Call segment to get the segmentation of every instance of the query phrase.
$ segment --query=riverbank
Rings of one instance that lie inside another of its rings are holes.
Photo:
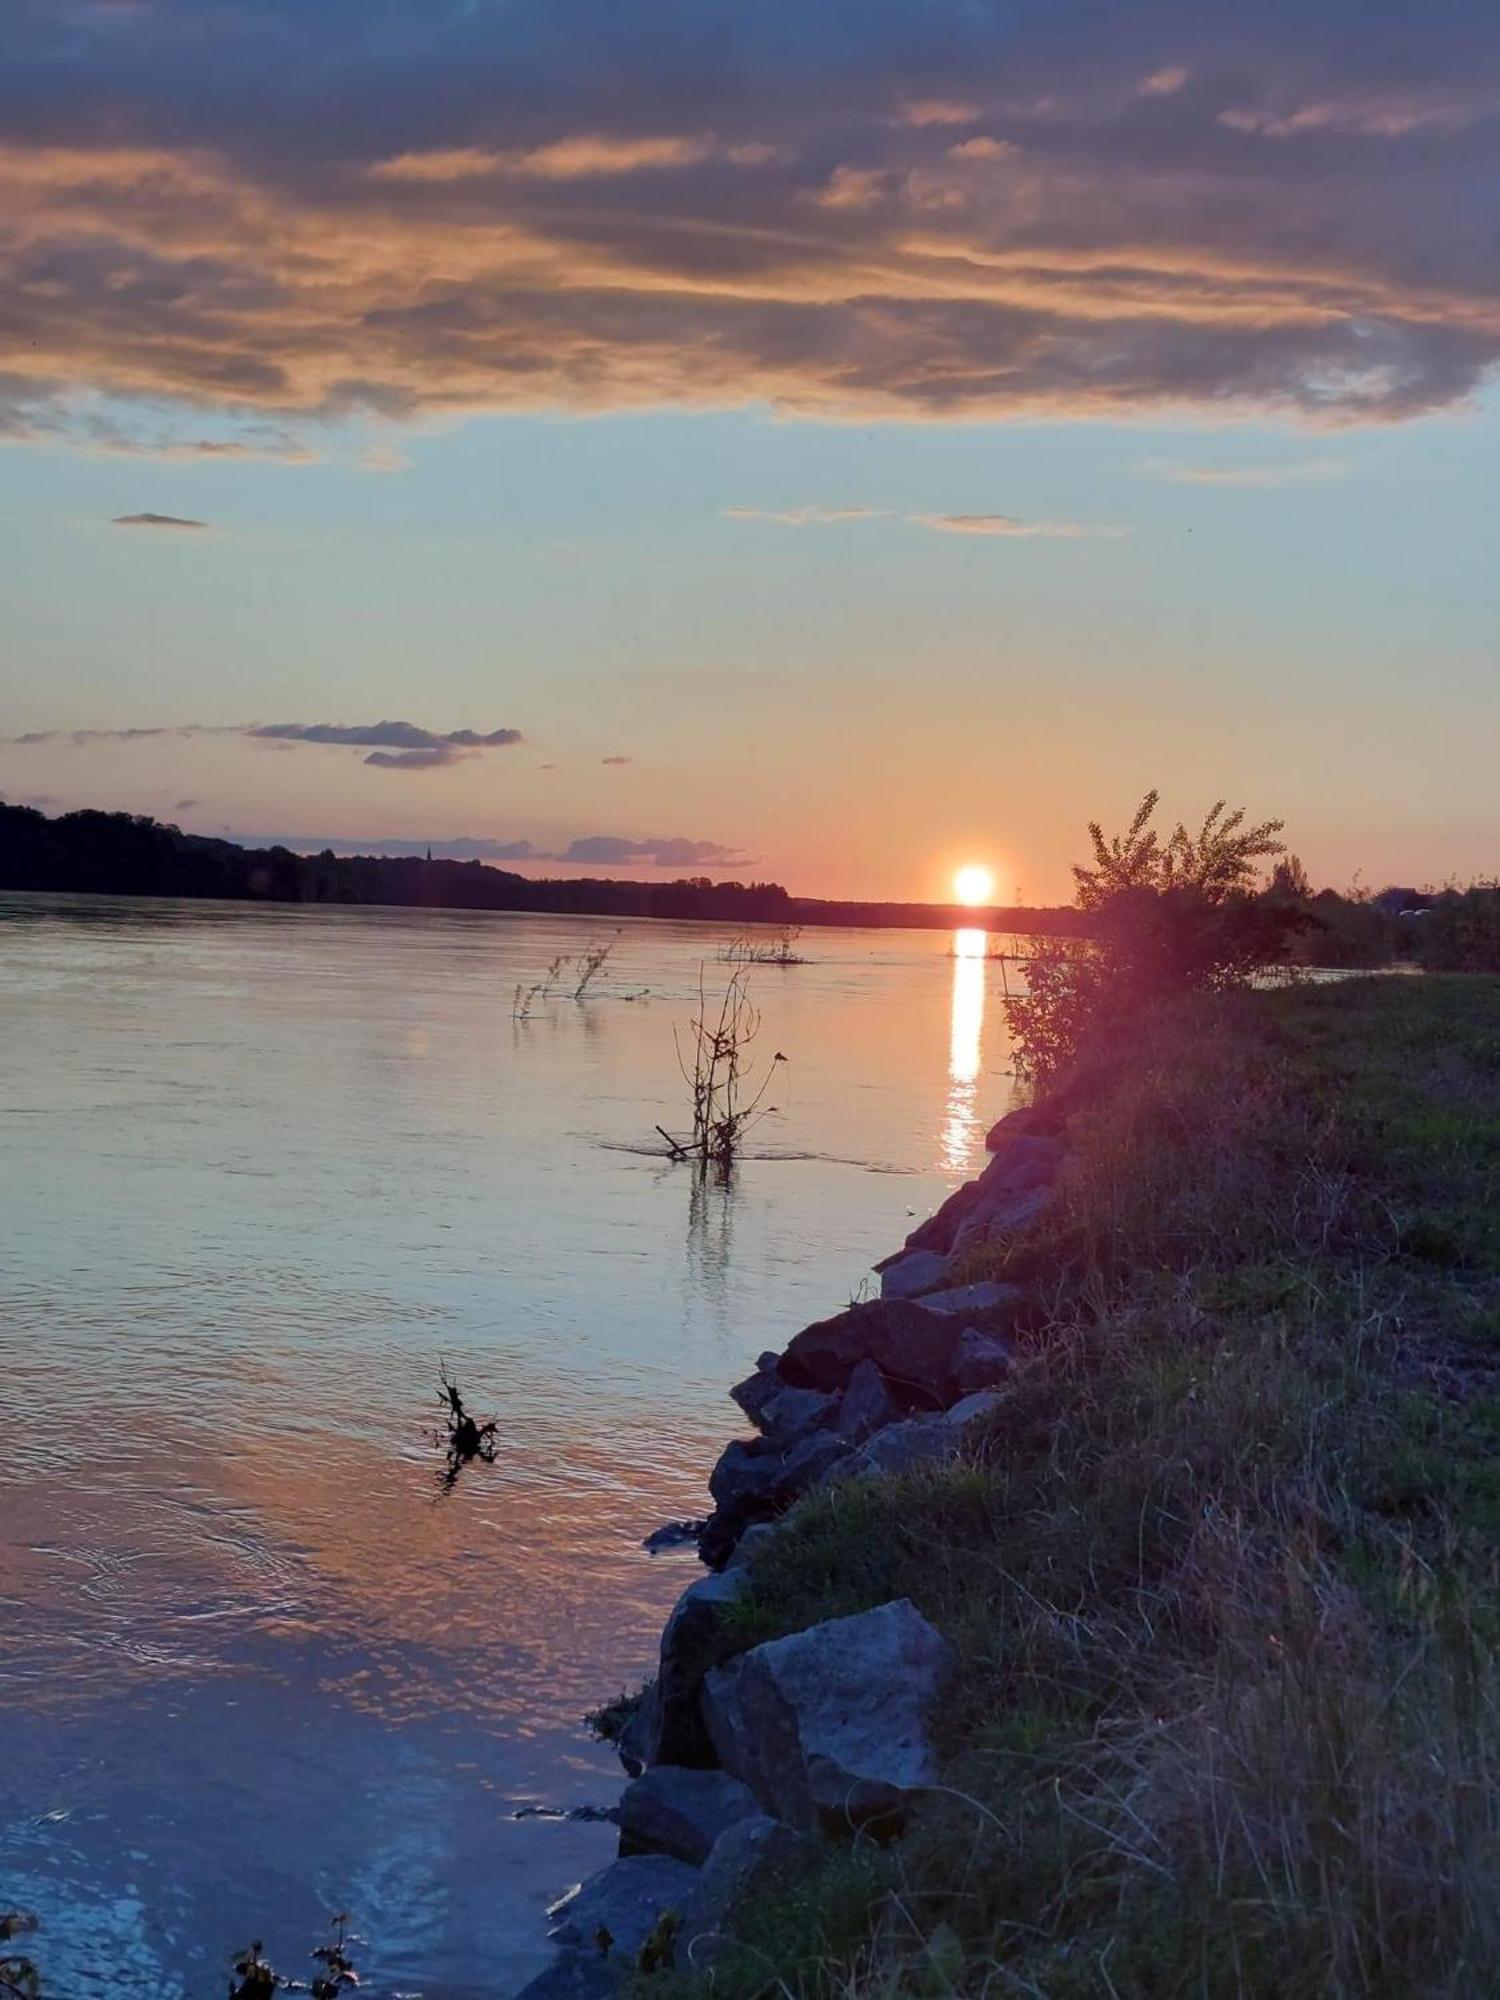
[[[1491,1919],[1500,1853],[1500,1698],[1495,1681],[1494,1541],[1500,1501],[1500,985],[1433,979],[1358,982],[1205,1002],[1158,1020],[1120,1068],[1083,1077],[1062,1102],[1001,1127],[991,1182],[1012,1178],[983,1229],[973,1194],[918,1240],[944,1290],[974,1284],[973,1310],[865,1306],[806,1332],[737,1393],[765,1429],[721,1460],[708,1554],[726,1567],[691,1590],[668,1627],[657,1687],[614,1717],[627,1759],[652,1773],[625,1806],[626,1894],[571,1906],[573,1948],[537,1991],[612,1991],[622,1976],[656,1995],[976,1993],[1449,1994],[1500,1987],[1500,1942]]]

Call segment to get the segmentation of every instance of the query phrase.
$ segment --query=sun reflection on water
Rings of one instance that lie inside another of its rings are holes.
[[[966,1172],[978,1139],[977,1086],[981,1065],[988,935],[983,929],[963,928],[954,933],[948,1089],[941,1137],[940,1164],[945,1171]]]

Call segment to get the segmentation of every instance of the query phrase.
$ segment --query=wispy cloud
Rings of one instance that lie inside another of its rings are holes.
[[[1316,459],[1274,466],[1219,466],[1197,465],[1165,460],[1149,460],[1148,467],[1156,476],[1174,483],[1209,486],[1272,489],[1298,484],[1337,480],[1348,476],[1351,468],[1346,462],[1332,459]]]
[[[435,858],[481,861],[496,864],[522,861],[577,866],[644,866],[663,869],[744,868],[755,864],[757,857],[718,841],[682,837],[583,836],[561,847],[542,847],[527,839],[474,836],[386,836],[369,839],[287,834],[237,834],[230,837],[251,846],[282,845],[303,853],[327,849],[346,854],[406,855],[431,851]]]
[[[368,448],[361,455],[358,462],[361,469],[374,474],[394,474],[411,469],[412,461],[407,455],[388,445],[376,445]]]
[[[906,517],[912,522],[931,531],[953,535],[1010,539],[1051,539],[1122,538],[1131,532],[1128,527],[1053,520],[1029,520],[998,513],[918,513]]]
[[[1031,520],[999,513],[960,513],[912,512],[898,517],[894,509],[857,506],[838,508],[807,506],[779,510],[750,507],[731,507],[723,510],[725,519],[766,522],[795,528],[867,520],[900,520],[927,530],[950,534],[1015,539],[1050,539],[1120,538],[1132,532],[1128,527],[1053,520]]]
[[[403,154],[375,164],[369,170],[373,179],[441,184],[499,175],[510,175],[560,181],[616,176],[683,167],[701,160],[710,149],[708,140],[697,136],[665,135],[620,138],[602,134],[585,134],[561,138],[528,150],[506,151],[472,147]]]
[[[660,867],[745,866],[754,858],[718,842],[685,838],[680,836],[637,838],[625,836],[596,835],[575,839],[563,851],[535,857],[575,864],[617,865],[638,861]]]
[[[208,525],[204,520],[147,511],[114,517],[111,524],[128,528],[144,528],[200,531],[206,529]]]
[[[517,746],[526,740],[518,729],[434,731],[404,720],[384,720],[370,724],[301,723],[292,722],[221,725],[198,724],[33,731],[2,740],[21,746],[64,743],[80,749],[99,742],[130,742],[167,737],[234,736],[280,749],[303,745],[350,746],[367,750],[363,762],[373,768],[398,771],[422,771],[449,765],[494,749]]]
[[[786,509],[773,509],[745,506],[734,506],[723,509],[724,518],[739,521],[757,521],[792,527],[833,524],[878,518],[889,511],[862,506],[836,508],[805,506]]]

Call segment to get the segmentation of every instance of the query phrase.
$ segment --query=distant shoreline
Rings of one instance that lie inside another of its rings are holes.
[[[0,803],[0,891],[134,896],[283,904],[481,910],[502,913],[658,918],[745,926],[949,930],[962,927],[1037,934],[1074,931],[1078,917],[1070,910],[1020,906],[979,909],[937,904],[799,897],[773,882],[714,881],[704,876],[653,883],[601,878],[528,878],[477,860],[297,853],[283,846],[248,848],[230,841],[200,837],[142,816],[86,810],[50,818],[37,810]]]

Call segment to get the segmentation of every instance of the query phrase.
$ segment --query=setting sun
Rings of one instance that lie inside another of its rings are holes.
[[[960,868],[954,876],[953,888],[956,901],[967,907],[976,907],[992,903],[995,891],[995,876],[990,868],[977,864],[970,864]]]

